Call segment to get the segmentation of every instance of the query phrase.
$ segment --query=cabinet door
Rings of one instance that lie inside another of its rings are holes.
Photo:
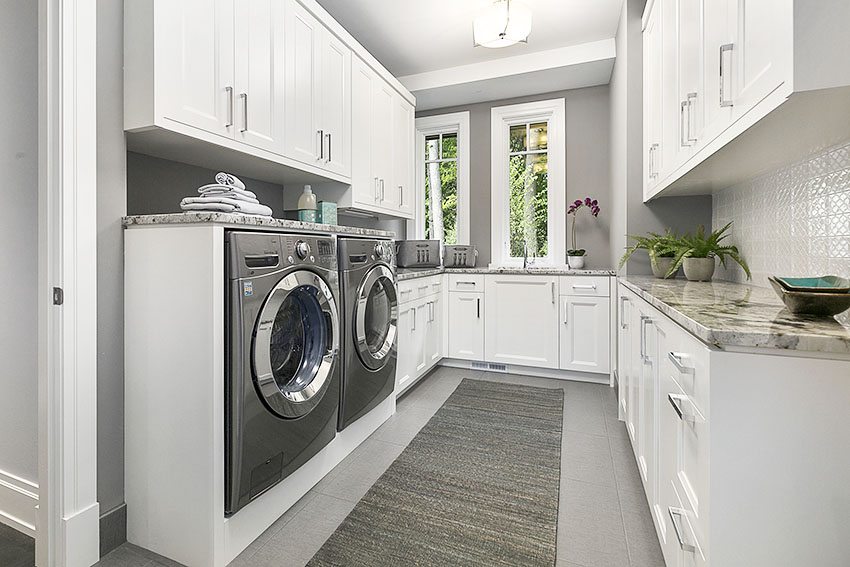
[[[607,374],[610,372],[610,309],[608,297],[575,296],[560,296],[560,309],[562,320],[560,331],[560,369],[569,370]]]
[[[643,159],[644,185],[644,196],[649,196],[659,180],[662,169],[663,148],[661,144],[662,94],[661,84],[662,80],[662,41],[660,16],[662,9],[662,2],[656,1],[653,6],[643,32],[644,76],[644,151]]]
[[[398,206],[398,194],[392,190],[392,170],[393,148],[392,123],[394,92],[391,87],[379,78],[373,84],[372,118],[371,122],[372,134],[372,154],[371,158],[372,168],[372,175],[377,186],[378,206],[385,209],[396,210]]]
[[[557,369],[559,365],[559,349],[558,284],[557,277],[524,275],[518,276],[486,275],[485,280],[485,316],[488,326],[485,336],[485,361]]]
[[[229,137],[233,136],[233,112],[231,104],[234,96],[234,31],[233,27],[234,5],[233,0],[174,0],[157,4],[158,15],[156,21],[157,43],[156,65],[162,70],[162,79],[156,83],[158,104],[161,105],[163,117],[216,134]]]
[[[630,329],[629,335],[631,356],[629,360],[629,397],[628,401],[629,409],[627,427],[634,450],[637,456],[638,449],[640,420],[640,388],[643,365],[645,317],[635,300],[631,305],[628,325]]]
[[[246,0],[237,3],[235,11],[235,87],[234,118],[236,139],[256,147],[283,155],[284,111],[284,11],[282,5],[274,0]]]
[[[414,108],[398,94],[394,92],[393,119],[393,162],[392,191],[396,193],[396,203],[399,213],[413,215],[414,177]]]
[[[618,354],[617,358],[618,380],[618,400],[621,414],[628,424],[629,404],[629,386],[630,382],[632,353],[631,349],[632,343],[631,335],[632,329],[629,324],[632,301],[628,296],[624,295],[621,288],[619,300],[619,309],[617,325],[618,338],[617,342]]]
[[[442,295],[439,294],[431,297],[427,304],[431,312],[425,311],[428,318],[428,324],[426,330],[425,346],[426,364],[426,370],[431,368],[439,362],[443,357],[443,335],[444,331],[443,308],[443,302]]]
[[[449,292],[448,296],[449,306],[448,312],[449,316],[447,331],[449,335],[449,357],[464,360],[484,360],[484,354],[484,294],[468,292]]]
[[[737,0],[712,0],[704,3],[703,46],[704,91],[703,136],[707,143],[732,124],[733,111],[732,74],[733,53],[735,32],[735,20],[734,13],[737,8]]]
[[[318,99],[317,95],[320,83],[320,63],[321,37],[324,30],[321,24],[295,0],[287,0],[286,5],[285,64],[285,156],[307,164],[319,166],[322,158],[322,134],[318,125],[319,119]]]
[[[414,347],[414,314],[415,308],[414,304],[410,302],[399,306],[398,320],[397,325],[398,332],[397,355],[396,388],[396,393],[399,394],[411,384],[415,378]]]
[[[413,356],[415,372],[414,377],[417,378],[426,372],[429,367],[430,358],[427,352],[426,344],[427,336],[427,331],[430,319],[430,302],[421,300],[416,302],[414,312],[413,351]]]
[[[375,134],[373,122],[373,92],[376,88],[375,83],[379,80],[374,71],[358,58],[354,58],[352,73],[352,136],[353,142],[351,152],[352,157],[351,172],[353,199],[358,204],[373,207],[379,204],[378,186],[372,173],[372,162],[373,144],[372,139]]]
[[[746,113],[777,88],[793,77],[793,43],[790,39],[793,35],[793,3],[789,0],[737,0],[737,36],[733,53],[733,72],[738,84],[732,87],[735,93],[734,102],[734,114],[736,118]]]
[[[677,62],[676,73],[679,117],[678,140],[676,147],[675,165],[683,164],[694,152],[701,138],[702,119],[700,111],[703,105],[702,72],[702,24],[703,0],[676,0],[676,18]]]
[[[320,94],[322,102],[320,112],[320,127],[323,132],[324,155],[323,168],[347,176],[351,175],[351,50],[326,29],[323,34],[321,67],[322,75]]]

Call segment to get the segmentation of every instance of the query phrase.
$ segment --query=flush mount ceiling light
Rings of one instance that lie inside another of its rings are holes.
[[[475,18],[473,24],[473,32],[474,46],[481,46],[489,48],[497,48],[506,47],[521,42],[526,42],[532,28],[532,14],[528,6],[515,0],[496,0],[493,4],[481,11]]]

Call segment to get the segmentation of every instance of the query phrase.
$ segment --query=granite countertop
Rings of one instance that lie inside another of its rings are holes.
[[[221,224],[237,227],[248,226],[303,231],[386,238],[394,238],[396,233],[385,231],[354,227],[311,223],[253,215],[212,212],[187,212],[185,213],[172,213],[148,215],[127,216],[122,219],[123,225],[126,227],[139,226],[187,224]]]
[[[574,275],[597,276],[612,276],[617,274],[612,270],[573,270],[566,268],[533,268],[529,269],[515,268],[488,268],[484,267],[468,268],[438,268],[398,268],[397,273],[397,280],[402,281],[446,273],[453,274],[489,274],[544,275]]]
[[[727,281],[691,282],[682,279],[662,280],[646,276],[620,277],[620,282],[705,343],[721,347],[757,347],[838,354],[850,354],[850,319],[847,312],[835,318],[813,317],[794,315],[788,311],[772,289]]]

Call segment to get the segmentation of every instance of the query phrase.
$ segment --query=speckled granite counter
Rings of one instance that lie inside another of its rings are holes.
[[[444,273],[471,274],[508,274],[549,275],[577,275],[600,276],[612,276],[616,273],[612,270],[573,270],[566,268],[534,268],[530,269],[514,268],[489,268],[482,267],[478,268],[399,268],[397,272],[398,281],[402,281]]]
[[[394,238],[396,233],[384,231],[346,226],[329,225],[250,215],[210,212],[193,212],[189,213],[176,213],[129,216],[122,218],[124,227],[159,225],[190,224],[221,224],[234,227],[254,227],[328,233],[359,236],[371,236],[385,238]]]
[[[664,280],[643,276],[619,278],[621,283],[644,299],[685,329],[706,343],[722,347],[758,347],[839,354],[850,354],[850,319],[847,312],[835,318],[823,318],[799,316],[790,313],[771,289],[726,281],[690,282],[682,279]]]

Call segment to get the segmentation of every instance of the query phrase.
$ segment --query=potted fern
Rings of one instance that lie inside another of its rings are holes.
[[[732,222],[706,236],[705,228],[701,225],[694,236],[689,233],[677,240],[675,254],[675,259],[667,275],[671,275],[682,265],[686,278],[691,281],[710,281],[713,275],[716,263],[715,258],[719,258],[721,263],[725,267],[726,256],[730,258],[740,265],[744,270],[748,279],[751,279],[751,274],[746,262],[742,259],[736,246],[723,245],[722,241],[729,236],[727,232]]]
[[[674,276],[678,269],[671,271],[670,269],[675,259],[679,239],[675,231],[666,228],[664,236],[650,231],[647,236],[626,235],[636,243],[627,248],[619,263],[620,270],[636,250],[648,250],[653,275],[657,278],[664,279]]]

